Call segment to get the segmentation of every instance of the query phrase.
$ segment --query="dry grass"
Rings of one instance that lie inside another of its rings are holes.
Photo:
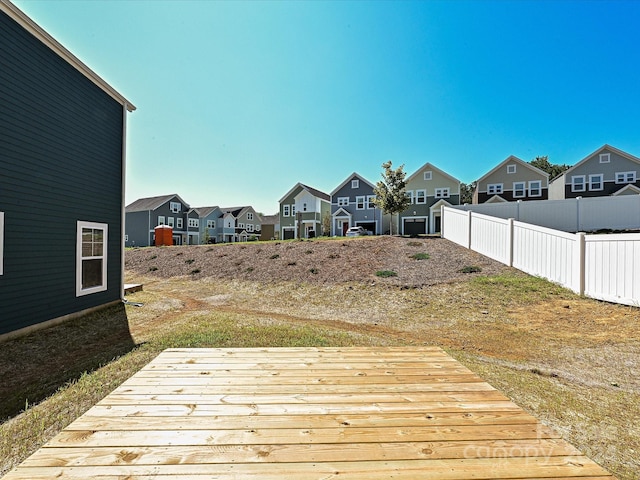
[[[225,251],[228,273],[208,274],[217,270],[187,249],[151,249],[127,251],[128,266],[139,271],[129,271],[127,281],[143,282],[146,289],[130,298],[145,305],[141,308],[127,307],[128,326],[135,349],[103,367],[72,380],[57,393],[1,426],[0,474],[34,450],[167,346],[407,345],[412,344],[439,345],[557,431],[569,441],[623,480],[640,479],[640,310],[581,298],[559,287],[482,259],[464,256],[465,251],[444,241],[378,238],[330,242],[283,242],[271,247],[280,249],[280,258],[273,259],[269,244],[198,247],[203,255]],[[154,273],[139,259],[183,258],[182,276],[170,276],[170,266],[159,262]],[[482,274],[459,274],[460,264],[482,265]],[[397,271],[399,276],[385,279],[374,276],[379,268]],[[316,255],[337,257],[338,264],[313,262]],[[417,261],[409,257],[416,253],[429,253],[431,258]],[[392,241],[393,258],[382,252]],[[318,265],[319,273],[310,275],[311,263]],[[330,264],[337,278],[325,274]],[[196,265],[202,271],[196,275],[189,273]],[[452,259],[441,260],[449,248]],[[245,264],[251,256],[261,260]],[[256,271],[257,278],[247,278]]]

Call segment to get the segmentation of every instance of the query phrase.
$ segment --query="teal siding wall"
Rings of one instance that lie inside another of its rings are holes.
[[[122,145],[123,107],[1,11],[0,13],[0,211],[5,211],[4,275],[0,276],[0,334],[120,299],[121,274]],[[79,297],[75,293],[76,251],[76,222],[80,220],[108,224],[108,249],[107,291]]]

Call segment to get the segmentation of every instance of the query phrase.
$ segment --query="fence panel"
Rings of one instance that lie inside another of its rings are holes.
[[[580,222],[579,227],[579,231],[595,231],[601,229],[606,229],[619,230],[640,228],[640,195],[622,195],[615,197],[600,197],[582,198],[579,202],[580,206],[579,213]]]
[[[471,225],[471,249],[500,262],[510,265],[510,250],[511,246],[510,231],[510,224],[509,220],[478,214],[472,214]]]
[[[513,243],[513,266],[527,273],[544,278],[564,286],[580,294],[580,286],[579,269],[575,268],[575,263],[579,256],[579,239],[577,235],[563,232],[521,222],[514,222]]]
[[[578,232],[578,202],[569,200],[545,200],[543,201],[526,201],[520,202],[519,217],[515,219],[522,222],[567,232]]]
[[[443,212],[441,216],[442,223],[441,228],[443,237],[466,248],[469,248],[469,213],[461,210],[458,210],[447,207],[443,207]]]
[[[640,306],[640,234],[621,234],[617,235],[591,235],[585,238],[585,295],[599,299],[629,305]]]

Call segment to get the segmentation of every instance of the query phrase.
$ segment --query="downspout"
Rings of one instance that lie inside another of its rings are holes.
[[[125,301],[124,288],[125,253],[125,234],[126,222],[125,203],[126,181],[126,137],[127,115],[128,107],[127,102],[124,102],[122,110],[123,111],[122,140],[122,159],[121,166],[122,164],[121,197],[121,267],[120,292],[121,300]]]

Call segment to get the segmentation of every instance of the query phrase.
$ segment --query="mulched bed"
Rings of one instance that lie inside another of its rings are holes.
[[[487,275],[498,274],[508,268],[504,265],[439,237],[411,238],[381,236],[356,238],[300,240],[276,242],[254,242],[214,245],[167,247],[150,247],[127,250],[125,256],[125,268],[138,274],[161,277],[189,276],[195,279],[210,277],[221,279],[236,279],[261,282],[278,282],[285,281],[311,283],[375,282],[410,287],[418,287],[453,281],[473,275]],[[398,275],[385,278],[377,276],[376,272],[384,270],[394,272]],[[462,268],[480,267],[481,273],[462,273]]]

